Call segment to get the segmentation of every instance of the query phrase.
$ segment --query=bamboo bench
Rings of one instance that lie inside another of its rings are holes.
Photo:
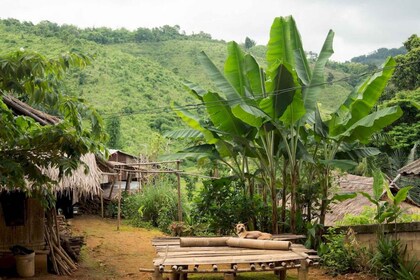
[[[180,238],[156,238],[151,242],[157,251],[157,255],[153,261],[154,269],[140,268],[140,271],[153,273],[152,280],[162,280],[164,273],[170,275],[170,279],[175,280],[187,279],[189,273],[224,273],[224,280],[235,279],[236,273],[251,272],[265,272],[272,271],[282,280],[286,280],[286,271],[290,269],[298,269],[298,280],[307,280],[309,266],[318,264],[319,257],[316,255],[316,251],[307,249],[303,245],[297,244],[293,244],[290,250],[267,250],[231,247],[226,246],[212,247],[180,247]]]

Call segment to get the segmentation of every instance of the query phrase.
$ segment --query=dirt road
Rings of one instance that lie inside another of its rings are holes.
[[[160,232],[155,230],[140,229],[125,225],[121,226],[118,232],[116,228],[117,224],[115,220],[105,219],[95,216],[81,216],[70,220],[74,235],[84,235],[86,243],[82,251],[82,259],[78,271],[71,277],[61,277],[49,275],[33,278],[31,279],[56,280],[79,279],[150,279],[151,274],[138,272],[139,267],[152,268],[152,261],[155,255],[155,251],[151,244],[151,240],[155,237],[164,235]],[[352,275],[340,276],[334,278],[325,274],[325,272],[319,269],[311,269],[309,279],[326,280],[334,279],[341,280],[347,279],[349,280],[372,279],[368,276]],[[246,280],[257,279],[265,280],[278,279],[271,273],[251,273],[238,276],[238,280]],[[208,280],[223,279],[223,275],[208,276],[192,275],[188,279],[203,279]],[[295,270],[288,272],[288,280],[297,279]]]

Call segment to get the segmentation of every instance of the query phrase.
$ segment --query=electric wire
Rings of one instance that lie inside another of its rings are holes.
[[[124,113],[102,113],[103,119],[107,119],[113,117],[123,117],[135,115],[151,115],[165,113],[175,110],[185,110],[205,108],[212,108],[219,107],[221,103],[227,104],[234,103],[242,101],[259,101],[265,98],[275,96],[294,91],[298,90],[302,90],[310,88],[321,87],[325,85],[330,85],[339,83],[350,79],[359,78],[377,73],[387,69],[393,68],[397,68],[413,64],[420,63],[420,60],[417,61],[391,66],[382,67],[368,72],[364,72],[357,75],[352,75],[328,82],[324,82],[307,86],[304,85],[292,87],[266,93],[265,95],[261,94],[257,94],[257,96],[250,97],[240,96],[237,98],[217,100],[218,101],[209,101],[204,103],[188,104],[171,107],[172,106],[165,106],[157,107]]]

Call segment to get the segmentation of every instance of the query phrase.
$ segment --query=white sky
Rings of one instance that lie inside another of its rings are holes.
[[[189,34],[201,31],[211,34],[213,38],[243,42],[247,36],[264,45],[268,42],[269,30],[274,17],[293,15],[298,25],[306,51],[319,52],[328,30],[333,29],[335,33],[333,60],[343,61],[359,55],[369,53],[381,47],[399,47],[412,33],[420,34],[420,0],[254,0],[211,0],[205,1],[191,0],[38,0],[0,0],[0,18],[14,18],[35,23],[46,20],[60,24],[71,24],[81,27],[105,27],[117,28],[124,27],[131,30],[141,27],[158,27],[164,25],[178,25]]]

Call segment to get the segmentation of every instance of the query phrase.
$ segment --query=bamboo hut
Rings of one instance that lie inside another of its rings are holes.
[[[330,204],[330,209],[326,216],[325,221],[325,226],[333,226],[344,218],[345,214],[360,215],[364,209],[365,206],[372,206],[372,204],[366,197],[359,195],[352,199],[348,199],[342,202]],[[339,186],[338,193],[343,194],[357,192],[364,192],[373,195],[373,178],[348,174],[339,178]],[[401,203],[401,207],[408,213],[420,213],[420,208],[414,201],[408,198],[403,202]],[[391,185],[390,187],[392,192],[397,192],[398,188]],[[382,196],[383,201],[387,199],[385,191]]]
[[[37,251],[49,249],[46,246],[45,211],[40,202],[33,198],[28,198],[22,193],[5,186],[0,186],[0,257],[0,269],[1,263],[11,246],[18,245]],[[51,168],[44,170],[45,174],[57,182],[53,188],[53,192],[70,196],[77,198],[98,195],[100,194],[100,172],[96,164],[95,156],[92,154],[87,154],[82,157],[85,166],[81,165],[77,170],[73,171],[72,175],[59,178],[59,172],[56,168]],[[57,124],[60,119],[35,109],[21,101],[10,96],[3,96],[3,102],[17,115],[22,115],[30,117],[39,123],[43,125]],[[27,182],[29,189],[31,183]]]

